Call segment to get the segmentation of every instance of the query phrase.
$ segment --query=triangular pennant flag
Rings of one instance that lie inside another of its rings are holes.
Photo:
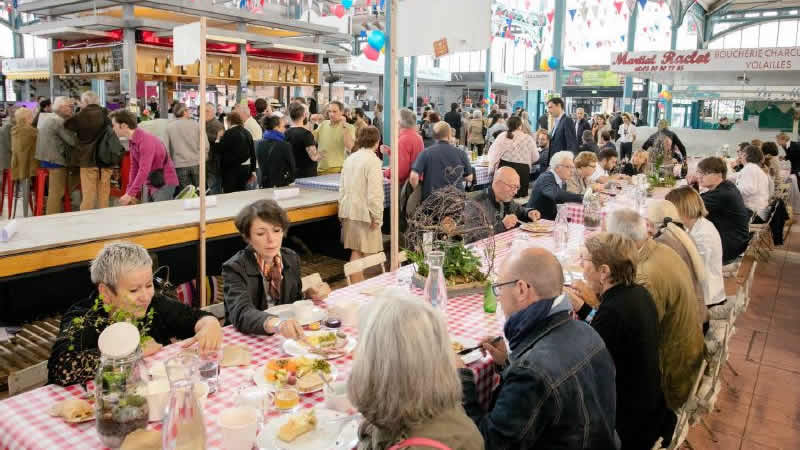
[[[568,11],[570,15],[572,21],[573,20],[574,22],[574,18],[577,11],[576,9],[569,9]]]
[[[623,4],[620,0],[619,2],[614,2],[614,6],[617,12],[617,14],[620,14],[621,10],[621,8]]]
[[[585,43],[585,44],[588,49],[590,47],[590,43],[588,42]]]
[[[587,19],[586,24],[587,22],[587,27],[590,27],[591,25],[591,20]]]
[[[595,5],[591,7],[592,13],[592,15],[596,17],[598,15],[599,7],[596,5]]]
[[[625,37],[625,35],[621,35],[620,38],[623,43],[625,40],[626,35]]]
[[[547,13],[547,18],[550,23],[552,23],[554,16],[554,10],[551,10],[551,11]]]
[[[584,5],[582,5],[580,9],[581,16],[584,18],[587,18],[588,12],[588,8]]]
[[[640,4],[642,9],[644,9],[647,3],[647,0],[638,0]]]
[[[647,32],[647,27],[643,27],[643,32],[647,33],[645,32]]]
[[[601,19],[600,18],[599,23],[602,29],[603,26],[604,28],[605,22],[605,20]]]

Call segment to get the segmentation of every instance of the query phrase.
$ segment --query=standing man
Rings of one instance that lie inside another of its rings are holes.
[[[266,100],[262,98],[257,98],[254,103],[256,111],[256,115],[254,119],[260,127],[264,128],[264,119],[270,115],[271,115],[268,109],[268,104]]]
[[[39,161],[42,167],[48,170],[48,196],[46,211],[47,215],[54,214],[62,212],[62,201],[68,181],[67,161],[77,142],[75,133],[64,128],[64,121],[73,115],[73,102],[67,97],[56,97],[53,106],[54,114],[43,117],[40,122],[35,157]]]
[[[585,113],[584,109],[580,107],[576,109],[576,122],[575,120],[576,137],[580,137],[583,136],[583,132],[587,130],[591,132],[591,126],[588,121],[585,117]]]
[[[378,129],[381,134],[383,134],[383,105],[379,103],[376,106],[374,116],[372,120],[372,125]]]
[[[451,103],[451,109],[444,117],[444,121],[447,122],[454,131],[453,132],[455,136],[460,136],[461,129],[462,125],[461,115],[458,111],[458,103]]]
[[[344,107],[341,102],[334,100],[328,106],[328,111],[329,119],[322,122],[319,127],[313,133],[319,148],[323,155],[319,163],[318,170],[318,174],[340,173],[343,165],[344,160],[351,151],[355,141],[355,128],[345,120],[343,113]]]
[[[207,176],[206,183],[208,192],[212,194],[217,194],[222,192],[221,185],[221,175],[219,163],[219,159],[215,152],[215,148],[224,133],[224,126],[217,118],[215,114],[216,107],[213,103],[209,102],[205,104],[206,112],[206,121],[205,125],[209,146],[208,163],[206,167],[206,172]]]
[[[576,128],[574,122],[564,111],[564,103],[561,98],[556,97],[548,100],[547,105],[548,112],[553,119],[553,123],[551,133],[550,148],[553,155],[561,151],[577,151],[579,144],[575,132]]]
[[[263,132],[261,125],[251,116],[249,106],[247,105],[239,104],[235,107],[235,111],[239,113],[241,117],[244,122],[243,126],[251,135],[254,142],[262,138]]]
[[[199,163],[201,156],[206,158],[206,145],[201,149],[198,145],[198,130],[199,124],[193,120],[189,111],[184,103],[178,103],[173,107],[174,120],[167,125],[167,146],[176,169],[180,190],[189,185],[199,186]]]
[[[85,210],[109,207],[110,184],[113,168],[99,167],[96,158],[98,144],[105,132],[111,125],[107,110],[99,105],[100,101],[99,96],[92,91],[86,91],[81,96],[81,108],[79,112],[63,122],[65,128],[76,133],[77,137],[77,144],[70,160],[70,165],[80,167],[80,175],[82,199],[80,209]]]
[[[465,153],[450,144],[451,128],[446,122],[440,121],[435,124],[433,132],[437,142],[419,155],[414,163],[409,176],[409,181],[413,187],[417,187],[422,177],[423,189],[421,201],[424,201],[433,191],[454,184],[460,191],[465,189],[464,184],[472,181],[474,177],[471,165]]]
[[[417,158],[424,148],[423,139],[416,130],[416,116],[410,109],[404,108],[400,110],[398,145],[399,150],[398,161],[398,183],[401,188],[409,176],[411,169]],[[391,167],[384,169],[384,177],[391,178]]]
[[[781,133],[776,136],[776,144],[785,150],[785,159],[791,162],[791,174],[797,174],[800,170],[800,143],[796,142],[792,142],[789,135],[785,133]]]
[[[322,158],[322,154],[318,151],[313,134],[304,125],[307,114],[306,106],[301,103],[294,102],[288,106],[288,114],[290,122],[290,126],[285,133],[286,139],[291,147],[296,165],[295,174],[295,178],[304,178],[317,176],[317,169],[318,161]]]

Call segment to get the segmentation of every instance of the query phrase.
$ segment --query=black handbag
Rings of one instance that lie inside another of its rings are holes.
[[[169,155],[165,148],[165,157],[164,162],[161,168],[151,171],[148,177],[148,181],[151,186],[155,188],[159,188],[163,187],[166,183],[164,172],[164,168],[168,161]]]

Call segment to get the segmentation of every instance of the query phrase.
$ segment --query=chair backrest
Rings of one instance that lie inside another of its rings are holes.
[[[301,278],[302,289],[301,287],[303,293],[309,289],[317,286],[323,282],[319,273],[317,272]]]
[[[381,272],[385,272],[384,264],[386,261],[386,256],[384,252],[374,254],[344,264],[344,274],[348,285],[350,285],[350,275],[361,272],[368,268],[376,266],[380,266]]]
[[[690,424],[689,420],[697,404],[697,392],[706,369],[707,365],[707,361],[703,359],[696,378],[694,382],[687,401],[677,412],[678,417],[672,440],[669,447],[670,450],[677,450],[681,447],[687,435]]]

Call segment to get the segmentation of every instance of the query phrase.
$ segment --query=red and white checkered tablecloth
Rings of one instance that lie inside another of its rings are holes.
[[[47,411],[56,402],[81,394],[82,390],[79,386],[65,387],[48,385],[32,391],[20,394],[0,402],[0,449],[20,450],[25,449],[78,449],[101,448],[94,421],[74,425],[50,416]],[[281,337],[247,336],[229,326],[224,328],[224,345],[244,344],[251,350],[251,366],[222,368],[220,374],[220,389],[209,397],[204,408],[208,449],[222,448],[221,434],[217,421],[222,410],[236,405],[236,394],[240,387],[253,385],[253,373],[270,359],[284,355]],[[500,313],[488,314],[483,311],[483,294],[475,294],[450,299],[447,309],[448,322],[453,338],[466,344],[472,344],[487,336],[501,334],[504,320]],[[370,301],[372,297],[362,293],[374,286],[389,286],[398,284],[398,280],[407,279],[412,266],[406,266],[399,271],[391,272],[333,292],[327,302],[332,303],[342,299],[357,299],[364,302]],[[468,366],[475,372],[481,402],[486,406],[496,381],[490,357],[486,357]],[[513,230],[496,236],[496,262],[505,257],[515,236],[524,232]],[[181,351],[179,345],[170,345],[145,360],[148,363],[165,360]],[[352,365],[352,357],[344,357],[331,361],[338,367],[340,379],[348,376]],[[323,403],[323,392],[303,395],[302,407],[309,407]],[[160,423],[150,423],[151,428],[160,429]],[[356,330],[345,328],[346,332],[356,336]],[[549,238],[540,238],[544,246]]]

